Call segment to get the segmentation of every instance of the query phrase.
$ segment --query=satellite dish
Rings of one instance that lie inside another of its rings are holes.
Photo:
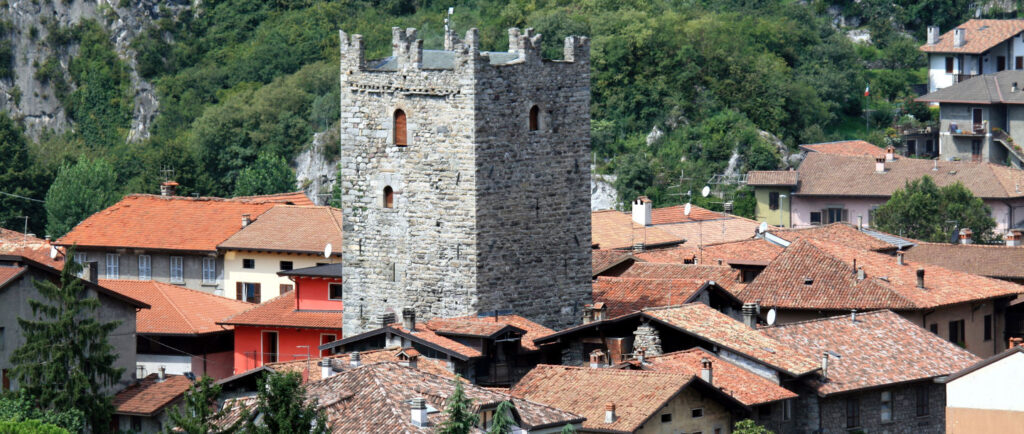
[[[689,216],[691,213],[691,205],[690,203],[686,203],[684,207],[684,215]]]
[[[51,260],[55,260],[57,257],[59,253],[58,249],[54,246],[51,246],[49,254],[49,256]]]
[[[704,186],[702,190],[701,189],[701,193],[703,197],[707,197],[710,193],[710,191],[711,191],[709,186]]]
[[[776,310],[773,308],[768,311],[766,319],[768,325],[770,326],[774,325],[774,324],[776,320]]]
[[[763,234],[764,233],[766,232],[768,228],[768,224],[766,222],[762,222],[759,226],[758,228],[758,232]]]
[[[332,245],[331,243],[327,243],[324,249],[324,256],[325,258],[329,258],[332,253]]]

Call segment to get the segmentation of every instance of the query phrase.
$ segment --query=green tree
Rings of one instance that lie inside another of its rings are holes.
[[[571,424],[567,424],[561,429],[560,434],[576,434],[577,432],[575,428]]]
[[[466,396],[462,383],[462,377],[457,375],[454,381],[454,390],[447,400],[444,412],[446,416],[445,420],[438,428],[438,433],[443,434],[468,434],[479,421],[479,416],[472,412],[472,400]]]
[[[502,401],[496,408],[494,417],[491,424],[488,434],[505,434],[510,433],[515,423],[512,417],[512,413],[515,409],[514,404],[510,401]]]
[[[73,165],[64,164],[59,170],[57,176],[46,195],[47,231],[54,239],[64,235],[80,222],[91,215],[115,203],[120,197],[115,169],[103,159],[92,160],[83,158]]]
[[[289,192],[295,190],[294,173],[283,157],[278,156],[267,153],[261,153],[253,164],[241,170],[235,184],[234,196],[246,196]]]
[[[170,410],[164,432],[168,434],[174,433],[201,434],[227,433],[236,431],[242,419],[231,427],[221,427],[213,422],[225,415],[230,409],[226,408],[218,410],[216,406],[217,399],[221,392],[221,386],[215,383],[213,379],[204,375],[189,388],[184,397],[184,405]]]
[[[757,424],[751,419],[745,419],[737,422],[734,426],[733,433],[736,434],[774,434],[774,432],[762,426]]]
[[[0,420],[14,422],[36,420],[63,428],[73,433],[84,432],[86,425],[86,417],[82,411],[75,409],[53,410],[55,409],[43,410],[32,400],[21,391],[14,391],[0,394]]]
[[[256,414],[261,415],[260,422],[256,422],[254,418],[249,417],[243,429],[246,433],[301,434],[311,433],[322,434],[330,432],[327,419],[325,413],[317,408],[316,400],[309,402],[306,397],[301,375],[296,372],[285,372],[283,373],[271,373],[258,381],[258,391],[256,405]]]
[[[22,129],[4,112],[0,112],[0,161],[0,191],[7,194],[0,194],[0,227],[22,230],[23,226],[21,216],[28,216],[30,226],[37,229],[45,216],[42,204],[24,198],[40,199],[36,186],[41,184],[32,173],[34,162],[30,154],[28,143],[24,136]]]
[[[26,420],[24,421],[0,421],[0,433],[7,434],[68,434],[69,430],[38,420]]]
[[[33,314],[31,318],[17,318],[26,342],[14,351],[10,359],[13,366],[12,373],[25,396],[45,409],[61,411],[69,409],[79,410],[87,416],[90,426],[99,431],[107,427],[113,408],[111,397],[101,389],[118,383],[124,369],[113,367],[118,356],[107,337],[120,325],[119,321],[102,322],[95,316],[101,302],[95,297],[88,297],[83,281],[75,276],[82,268],[73,259],[75,248],[71,247],[67,254],[68,261],[61,272],[59,285],[49,280],[36,280],[34,286],[46,301],[28,299]]]
[[[883,231],[903,236],[931,242],[949,242],[954,228],[970,228],[978,240],[982,242],[992,241],[996,238],[993,232],[995,221],[990,216],[990,209],[981,199],[976,197],[960,182],[939,188],[928,175],[919,179],[907,182],[904,188],[896,191],[886,203],[873,212],[872,225]]]

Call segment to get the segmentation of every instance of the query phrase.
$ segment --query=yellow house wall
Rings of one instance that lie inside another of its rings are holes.
[[[730,413],[714,399],[703,397],[700,392],[693,388],[689,387],[685,389],[635,432],[645,434],[673,434],[681,432],[700,432],[709,434],[714,433],[716,428],[720,429],[723,434],[731,432],[732,421]],[[691,418],[691,410],[697,408],[703,408],[704,413],[702,418]],[[661,415],[671,412],[672,418],[671,422],[661,423]]]
[[[989,301],[977,304],[969,303],[963,303],[941,308],[929,313],[925,316],[922,312],[907,312],[901,314],[907,319],[927,329],[934,323],[938,325],[938,335],[944,339],[949,340],[949,321],[964,320],[966,349],[979,357],[984,358],[994,355],[1006,349],[1006,344],[1003,340],[1003,333],[1005,329],[1005,319],[1003,314],[995,315],[993,302]],[[991,340],[984,340],[984,315],[993,315],[994,321]]]
[[[224,257],[224,278],[225,286],[224,295],[229,298],[236,299],[236,282],[260,283],[261,303],[280,295],[280,284],[295,284],[285,276],[276,275],[280,270],[280,261],[291,261],[294,269],[306,268],[314,266],[318,263],[339,262],[340,258],[333,258],[329,260],[320,255],[285,254],[281,253],[262,253],[238,251],[226,251]],[[243,269],[243,259],[254,259],[255,269]]]
[[[791,227],[790,215],[789,208],[790,210],[791,193],[788,188],[759,187],[755,189],[756,209],[756,220],[766,222],[770,225],[776,226],[787,227]],[[777,192],[781,195],[787,195],[785,198],[780,197],[778,210],[770,210],[769,205],[769,192]]]

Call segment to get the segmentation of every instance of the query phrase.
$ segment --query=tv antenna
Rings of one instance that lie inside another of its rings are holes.
[[[670,189],[674,188],[678,189],[676,193],[668,193],[667,196],[674,196],[678,197],[687,196],[688,198],[692,198],[692,191],[688,189],[684,192],[683,190],[685,182],[693,179],[685,176],[685,171],[681,170],[678,184],[673,186],[669,186]]]
[[[175,171],[172,167],[166,166],[164,166],[160,171],[163,176],[165,182],[168,181],[172,181],[174,177],[175,173]]]

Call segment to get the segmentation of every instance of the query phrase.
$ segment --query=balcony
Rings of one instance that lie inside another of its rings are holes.
[[[987,121],[980,123],[973,124],[961,129],[957,123],[950,123],[949,128],[950,134],[954,136],[969,137],[982,137],[986,135],[988,129],[987,126]]]
[[[954,78],[955,80],[954,84],[959,83],[960,83],[974,77],[978,76],[980,74],[954,74]]]

